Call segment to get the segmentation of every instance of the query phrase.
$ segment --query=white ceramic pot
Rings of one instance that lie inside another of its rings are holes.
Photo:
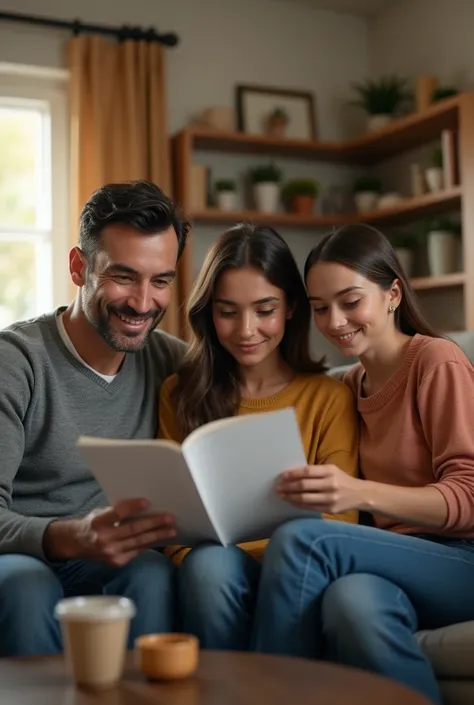
[[[365,191],[361,191],[354,194],[354,199],[357,210],[359,213],[363,213],[371,211],[376,210],[379,197],[379,195],[377,192]]]
[[[236,193],[233,191],[217,191],[217,205],[219,210],[228,212],[236,210]]]
[[[409,277],[413,276],[415,256],[414,250],[407,248],[395,248],[395,253],[406,276]]]
[[[401,195],[396,192],[389,192],[379,197],[377,204],[377,208],[380,209],[388,208],[392,208],[399,204],[403,200]]]
[[[278,211],[280,195],[280,187],[278,183],[272,182],[262,182],[254,185],[254,194],[255,204],[257,211],[268,213],[274,213]]]
[[[457,236],[453,233],[446,231],[431,231],[428,235],[428,259],[430,272],[432,276],[438,276],[451,273],[457,271],[459,256],[459,242]]]
[[[374,115],[368,115],[368,129],[370,132],[377,131],[385,127],[392,122],[393,117],[389,114],[378,114]]]
[[[432,167],[427,169],[425,173],[426,179],[427,184],[430,192],[436,192],[442,190],[444,187],[444,178],[443,169],[438,167]]]

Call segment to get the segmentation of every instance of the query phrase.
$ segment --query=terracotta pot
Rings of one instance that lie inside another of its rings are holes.
[[[298,214],[305,215],[309,215],[313,214],[314,210],[315,200],[316,200],[314,196],[304,195],[296,195],[291,200],[291,212]]]

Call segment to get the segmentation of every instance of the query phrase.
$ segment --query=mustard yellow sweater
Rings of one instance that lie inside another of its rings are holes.
[[[238,415],[278,410],[290,407],[294,407],[298,421],[308,464],[333,464],[354,477],[358,471],[358,422],[355,397],[346,385],[328,376],[321,374],[298,375],[282,390],[269,398],[241,399]],[[181,443],[183,439],[177,427],[174,408],[171,399],[171,393],[177,382],[177,375],[172,375],[162,384],[159,405],[159,417],[160,437]],[[268,539],[240,544],[242,548],[259,560],[262,556]],[[183,546],[172,546],[165,549],[165,554],[172,558],[178,565],[190,549]],[[351,511],[343,514],[333,515],[325,515],[325,518],[357,523],[358,511]]]

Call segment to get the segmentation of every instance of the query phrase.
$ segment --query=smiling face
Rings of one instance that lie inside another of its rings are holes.
[[[241,269],[229,269],[222,274],[215,289],[212,308],[214,326],[219,342],[241,366],[247,367],[259,365],[273,356],[279,356],[279,346],[284,336],[287,319],[290,315],[284,292],[270,283],[260,271],[249,267]]]
[[[314,322],[319,331],[347,357],[360,357],[377,348],[388,332],[393,332],[395,328],[393,314],[389,310],[391,306],[397,307],[401,298],[399,282],[395,280],[391,288],[386,291],[359,273],[341,264],[330,262],[318,262],[310,270],[307,277],[307,291],[312,306]]]
[[[175,276],[178,248],[177,236],[173,228],[155,235],[142,234],[130,226],[119,224],[106,226],[101,235],[100,248],[88,264],[80,250],[74,250],[71,256],[71,272],[74,283],[82,287],[81,295],[82,309],[87,320],[113,350],[120,352],[136,352],[142,349],[148,337],[164,315],[171,298],[171,284]]]

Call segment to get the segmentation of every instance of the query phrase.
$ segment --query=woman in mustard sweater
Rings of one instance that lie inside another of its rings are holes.
[[[272,229],[240,224],[222,235],[209,251],[188,302],[187,314],[192,336],[185,361],[178,373],[164,382],[160,394],[160,436],[180,442],[199,426],[219,418],[295,407],[308,463],[334,463],[351,476],[356,476],[358,461],[358,430],[354,395],[344,384],[324,374],[323,364],[312,360],[309,352],[310,308],[302,279],[290,250],[284,240]],[[267,542],[261,541],[226,548],[213,544],[204,544],[190,550],[185,547],[170,547],[167,552],[181,566],[178,575],[183,630],[196,634],[204,648],[246,649],[249,645],[260,570],[260,560]],[[333,513],[329,518],[357,522],[357,511]]]
[[[376,672],[399,681],[424,694],[433,703],[443,703],[432,664],[424,654],[416,631],[431,630],[474,619],[474,368],[457,344],[438,335],[422,316],[414,294],[388,240],[379,231],[365,225],[346,226],[322,239],[310,254],[304,270],[316,327],[350,359],[357,357],[361,361],[347,373],[346,382],[357,396],[360,419],[360,478],[349,477],[334,463],[285,472],[278,489],[283,498],[316,511],[364,510],[372,514],[374,526],[329,525],[316,519],[298,519],[276,529],[264,557],[254,624],[253,648],[268,652],[326,659]],[[445,635],[426,638],[436,654]]]

